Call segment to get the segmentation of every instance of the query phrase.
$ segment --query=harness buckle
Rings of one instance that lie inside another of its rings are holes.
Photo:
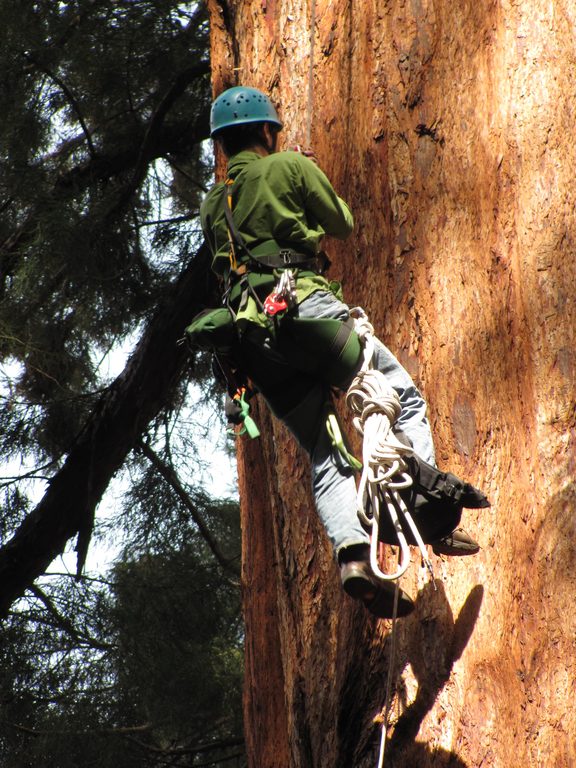
[[[279,251],[279,255],[285,265],[290,265],[292,262],[293,252],[289,249],[282,249]]]

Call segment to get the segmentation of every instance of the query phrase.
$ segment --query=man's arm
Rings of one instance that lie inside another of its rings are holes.
[[[344,239],[350,235],[353,229],[354,223],[352,214],[347,204],[336,193],[329,180],[323,172],[314,161],[302,155],[298,155],[303,179],[303,184],[306,207],[328,235],[338,238]]]

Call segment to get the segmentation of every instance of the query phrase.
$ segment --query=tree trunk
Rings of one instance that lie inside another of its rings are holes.
[[[416,613],[398,624],[386,766],[576,766],[575,691],[576,492],[575,213],[574,83],[576,10],[571,0],[510,2],[363,0],[315,0],[314,46],[310,39],[312,8],[302,0],[283,5],[275,0],[209,0],[212,28],[212,63],[215,92],[238,82],[266,89],[281,109],[284,147],[304,142],[308,115],[312,116],[312,144],[324,170],[355,213],[355,233],[345,244],[329,243],[333,277],[343,279],[347,302],[364,306],[381,337],[412,374],[428,399],[439,464],[481,487],[491,497],[492,509],[465,512],[463,524],[483,545],[477,557],[457,560],[433,556],[436,590],[417,558],[402,585],[418,600]],[[380,726],[372,721],[384,703],[392,624],[373,621],[341,593],[336,568],[310,498],[307,461],[283,428],[260,410],[261,441],[241,444],[239,452],[244,545],[244,577],[247,643],[246,730],[252,768],[362,768],[377,764]],[[309,67],[313,52],[313,111],[309,113]]]

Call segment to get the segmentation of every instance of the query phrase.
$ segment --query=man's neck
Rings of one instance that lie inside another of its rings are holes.
[[[259,155],[263,157],[267,156],[272,153],[270,153],[262,144],[256,144],[247,148],[248,150],[256,152]]]

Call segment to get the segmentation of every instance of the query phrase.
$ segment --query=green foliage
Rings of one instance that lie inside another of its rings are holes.
[[[111,349],[133,345],[136,331],[143,327],[195,253],[201,238],[197,221],[199,200],[213,173],[201,142],[207,137],[210,96],[207,17],[204,5],[173,0],[0,0],[0,336],[0,449],[5,460],[0,499],[0,534],[3,545],[30,512],[38,493],[59,469],[111,382],[99,363]],[[239,561],[238,511],[235,502],[209,499],[198,485],[202,462],[196,445],[201,434],[186,382],[179,383],[148,433],[133,439],[156,449],[164,475],[145,453],[136,452],[122,472],[122,499],[108,525],[109,540],[123,538],[124,552],[107,580],[95,575],[77,581],[66,575],[44,577],[17,605],[0,632],[0,752],[3,768],[127,768],[149,766],[243,765],[241,731],[242,628],[237,573]],[[206,358],[191,360],[191,376],[207,382],[209,375]]]
[[[28,600],[7,622],[0,643],[1,688],[3,696],[0,726],[0,752],[7,757],[2,767],[66,768],[95,765],[99,768],[125,768],[162,765],[193,766],[196,755],[202,755],[202,765],[243,764],[241,727],[242,633],[239,591],[199,546],[192,545],[184,548],[122,561],[114,568],[109,585],[94,586],[61,578],[39,593],[41,600]]]
[[[210,97],[207,58],[207,24],[204,6],[167,0],[149,2],[86,0],[65,3],[3,0],[0,4],[0,72],[0,102],[3,118],[0,128],[0,354],[22,362],[18,388],[27,400],[40,408],[42,417],[34,422],[38,450],[51,457],[68,448],[99,384],[95,358],[130,332],[157,304],[169,282],[178,274],[198,243],[196,218],[199,190],[204,188],[212,170],[203,158],[200,139],[207,135],[207,112]],[[62,408],[62,400],[73,403],[72,408]],[[186,219],[170,225],[173,217]]]

